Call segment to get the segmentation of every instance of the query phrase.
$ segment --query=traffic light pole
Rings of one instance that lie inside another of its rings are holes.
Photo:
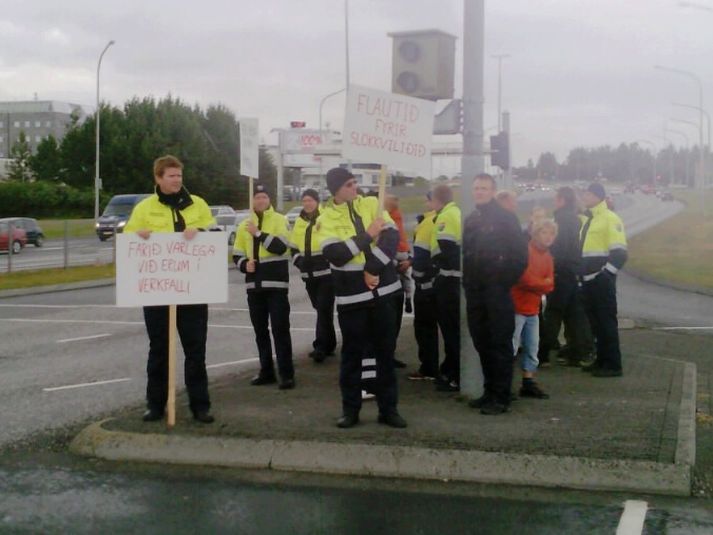
[[[484,0],[464,0],[463,67],[463,151],[461,166],[461,184],[460,207],[464,221],[474,208],[472,193],[473,177],[484,170],[483,137],[483,98],[484,60]],[[483,391],[483,378],[481,366],[469,335],[465,310],[465,298],[461,302],[461,392],[464,396],[475,398],[481,396]]]
[[[508,167],[503,172],[503,184],[505,189],[513,189],[512,168],[512,157],[511,148],[512,142],[510,134],[510,113],[506,111],[502,113],[502,130],[506,133],[508,141],[507,146],[507,157]]]

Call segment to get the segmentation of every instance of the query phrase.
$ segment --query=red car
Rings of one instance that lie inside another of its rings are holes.
[[[24,246],[25,247],[27,243],[27,237],[26,232],[24,229],[13,227],[12,250],[13,254],[19,254]],[[10,242],[9,237],[9,226],[8,222],[0,221],[0,251],[8,251],[9,247],[8,246]]]

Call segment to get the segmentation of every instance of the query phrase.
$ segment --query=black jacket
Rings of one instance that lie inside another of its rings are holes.
[[[509,289],[515,284],[527,267],[528,259],[528,248],[517,218],[514,214],[504,209],[494,200],[477,208],[467,218],[464,225],[463,244],[463,283],[466,290],[476,290],[488,285],[497,284]]]
[[[550,250],[554,260],[555,275],[563,275],[576,276],[579,272],[579,267],[581,259],[580,236],[581,221],[574,208],[564,206],[554,211],[554,218],[558,226],[558,234]]]

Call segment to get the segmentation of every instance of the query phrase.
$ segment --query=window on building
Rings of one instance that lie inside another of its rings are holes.
[[[0,128],[4,128],[4,121],[0,121]]]
[[[27,128],[31,127],[30,126],[31,122],[26,120],[24,123],[24,126]]]
[[[20,121],[14,121],[13,125],[15,128],[19,128],[20,126]]]
[[[35,126],[36,128],[40,128],[42,123],[40,122],[42,121],[35,121]]]
[[[51,128],[52,126],[52,121],[47,120],[45,125],[47,128]]]
[[[42,138],[42,136],[40,135],[36,135],[35,138],[35,142],[37,143],[41,142]]]

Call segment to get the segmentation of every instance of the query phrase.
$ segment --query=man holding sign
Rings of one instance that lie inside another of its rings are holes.
[[[201,198],[190,194],[183,186],[183,164],[174,156],[168,155],[157,159],[154,163],[155,193],[142,201],[136,206],[124,230],[125,234],[133,232],[145,240],[150,240],[151,234],[181,232],[186,240],[193,240],[197,233],[216,224],[207,203]],[[176,323],[185,354],[185,380],[191,410],[195,419],[203,423],[212,423],[215,419],[210,413],[210,406],[205,361],[208,315],[208,304],[178,305]],[[143,421],[155,421],[163,419],[168,393],[169,306],[145,306],[143,311],[150,344],[147,368],[147,410],[143,417]]]

